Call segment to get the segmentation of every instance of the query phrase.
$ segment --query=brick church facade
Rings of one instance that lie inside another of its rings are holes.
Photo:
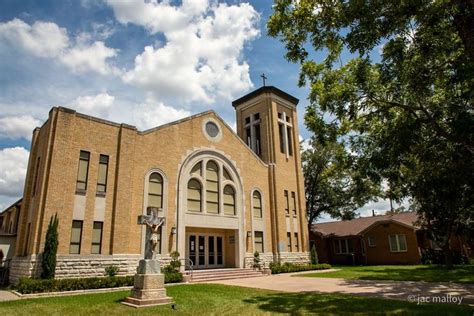
[[[17,237],[10,273],[12,282],[23,276],[38,276],[41,271],[40,257],[43,252],[46,232],[51,216],[57,213],[59,220],[59,243],[56,273],[57,278],[103,275],[105,266],[116,265],[120,268],[119,274],[134,274],[139,258],[143,257],[146,243],[145,228],[137,224],[137,216],[148,213],[149,207],[157,207],[166,220],[161,229],[159,244],[159,259],[164,263],[170,260],[170,252],[177,250],[186,262],[192,262],[194,269],[234,267],[249,267],[257,250],[266,264],[273,261],[290,262],[309,262],[308,245],[308,227],[305,216],[304,188],[298,140],[297,99],[274,87],[267,86],[258,89],[233,102],[236,113],[237,134],[212,110],[145,131],[139,131],[133,126],[110,122],[61,107],[53,108],[43,126],[34,130],[21,211],[19,215]]]

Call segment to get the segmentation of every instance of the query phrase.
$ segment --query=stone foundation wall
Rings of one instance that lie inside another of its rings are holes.
[[[10,267],[9,278],[10,283],[15,283],[22,277],[39,277],[42,271],[41,264],[41,256],[31,255],[30,256],[14,257],[10,263]]]
[[[277,255],[273,255],[273,253],[260,253],[260,260],[262,267],[269,267],[269,263],[276,262],[279,260],[281,264],[287,262],[295,264],[308,264],[311,262],[310,257],[310,252],[304,252],[302,253],[280,253],[279,258]],[[246,268],[251,268],[253,264],[253,259],[254,259],[253,255],[245,257],[244,266]]]
[[[59,279],[66,278],[75,278],[105,276],[105,267],[112,265],[120,267],[117,275],[125,276],[126,275],[135,275],[141,255],[78,255],[73,256],[58,256],[57,260],[55,278]],[[14,257],[10,266],[10,283],[14,283],[18,281],[20,277],[39,277],[41,274],[41,260],[40,256],[27,256],[25,257]],[[159,259],[161,266],[165,266],[171,261],[171,257],[164,257]]]

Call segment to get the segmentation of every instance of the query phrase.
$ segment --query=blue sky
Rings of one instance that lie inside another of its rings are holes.
[[[142,130],[213,108],[231,125],[236,124],[231,101],[261,86],[263,72],[267,77],[267,85],[273,85],[300,99],[298,107],[300,135],[306,139],[309,135],[302,123],[308,89],[297,87],[299,66],[286,62],[284,44],[266,35],[265,24],[272,10],[272,1],[264,0],[246,2],[197,0],[163,2],[145,1],[98,1],[86,0],[55,1],[1,0],[0,5],[0,210],[15,201],[22,193],[30,145],[31,131],[45,120],[51,107],[60,105],[70,107],[84,113],[134,125]],[[386,202],[380,202],[375,209],[386,210]]]

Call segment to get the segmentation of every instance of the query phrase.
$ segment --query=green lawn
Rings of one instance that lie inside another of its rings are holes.
[[[355,267],[349,266],[337,266],[332,268],[340,269],[340,271],[321,273],[317,273],[303,274],[298,276],[311,277],[323,277],[368,280],[381,280],[414,281],[439,282],[474,283],[474,265],[463,265],[455,266],[452,270],[448,270],[441,266],[414,265],[406,266],[394,266],[387,265],[383,266],[359,266]]]
[[[419,305],[402,301],[378,299],[337,294],[286,293],[220,285],[202,284],[172,286],[167,288],[168,295],[173,297],[177,305],[177,310],[171,309],[170,305],[139,309],[135,309],[119,304],[127,295],[129,291],[64,297],[47,298],[0,302],[0,314],[5,315],[95,315],[99,314],[108,315],[140,314],[147,315],[176,315],[181,314],[204,315],[240,315],[244,314],[251,315],[280,313],[295,314],[361,314],[398,315],[402,314],[472,315],[473,310],[467,306],[447,305]]]

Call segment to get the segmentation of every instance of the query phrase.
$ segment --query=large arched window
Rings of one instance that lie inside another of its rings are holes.
[[[262,218],[263,214],[262,213],[262,202],[261,195],[258,191],[254,191],[253,194],[253,216],[256,218]]]
[[[224,196],[224,214],[227,215],[235,215],[235,192],[231,185],[226,185],[223,192]]]
[[[237,207],[237,193],[236,184],[234,180],[234,175],[229,171],[229,167],[217,159],[205,159],[195,162],[189,172],[187,186],[187,211],[192,212],[200,212],[210,214],[233,215],[237,215],[238,212]]]
[[[212,213],[216,214],[219,213],[219,169],[217,164],[213,161],[209,161],[206,166],[206,209],[207,213]]]
[[[164,192],[164,180],[162,175],[158,172],[152,172],[148,178],[148,197],[146,207],[148,216],[151,214],[150,208],[152,207],[156,208],[163,209],[164,204],[163,200]],[[162,254],[162,226],[160,226],[158,231],[157,242],[157,253]],[[149,240],[151,238],[150,231],[146,230],[145,240]],[[150,247],[150,243],[145,243],[145,252],[147,252],[146,248]]]
[[[200,212],[202,211],[201,206],[201,195],[202,197],[201,185],[199,181],[195,179],[191,179],[188,183],[188,189],[187,196],[188,208],[187,206],[188,211],[196,212]]]
[[[163,178],[159,173],[155,172],[149,176],[148,197],[148,207],[153,207],[162,208],[163,206]]]

